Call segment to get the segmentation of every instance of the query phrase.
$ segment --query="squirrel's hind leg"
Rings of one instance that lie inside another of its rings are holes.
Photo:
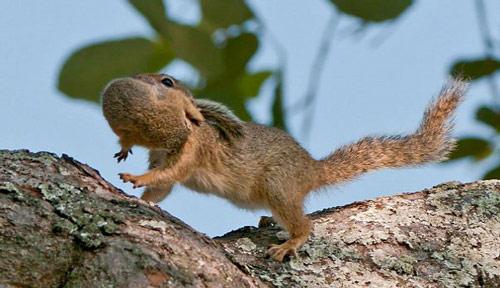
[[[282,262],[285,256],[296,256],[298,250],[306,241],[310,233],[312,225],[310,219],[304,214],[302,201],[296,201],[296,203],[286,203],[289,201],[281,203],[271,204],[271,208],[274,219],[290,233],[290,239],[283,243],[278,245],[273,245],[268,249],[267,254],[277,261]]]

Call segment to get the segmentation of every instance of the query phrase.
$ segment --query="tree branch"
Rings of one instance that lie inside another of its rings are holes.
[[[379,198],[310,214],[314,224],[313,234],[299,252],[299,257],[282,264],[263,257],[268,244],[280,242],[286,237],[279,227],[271,223],[263,227],[245,227],[215,239],[210,239],[161,209],[136,198],[128,196],[100,177],[97,171],[65,155],[61,157],[46,152],[12,151],[0,150],[0,287],[366,287],[500,287],[500,181],[482,181],[468,184],[450,183],[415,193]]]

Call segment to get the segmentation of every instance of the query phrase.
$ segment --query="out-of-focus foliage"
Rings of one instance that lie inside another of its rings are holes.
[[[188,25],[177,22],[167,16],[163,0],[129,0],[128,2],[146,19],[156,34],[151,40],[142,36],[126,39],[114,40],[88,45],[77,50],[65,61],[59,76],[59,89],[69,96],[99,103],[99,93],[107,82],[114,78],[147,72],[158,72],[175,59],[185,61],[198,72],[199,80],[194,89],[198,95],[228,104],[241,117],[246,120],[252,119],[244,106],[247,100],[258,95],[262,84],[277,72],[267,70],[257,71],[248,71],[248,63],[257,52],[262,36],[246,28],[245,23],[256,20],[251,8],[243,0],[220,0],[200,1],[202,17],[197,25]]]
[[[235,24],[241,24],[255,17],[255,16],[251,9],[241,0],[219,0],[215,1],[211,0],[200,0],[201,10],[203,15],[202,20],[202,24],[207,27],[210,27],[212,31],[221,28],[227,28]]]
[[[250,120],[251,116],[245,105],[248,100],[259,95],[262,86],[267,80],[273,79],[272,124],[286,130],[284,75],[284,67],[280,64],[270,69],[260,70],[249,70],[249,63],[256,54],[260,45],[265,39],[265,28],[252,9],[244,0],[199,0],[201,15],[199,22],[194,25],[189,25],[178,22],[168,16],[166,4],[161,0],[128,0],[129,4],[144,17],[156,34],[150,38],[143,35],[125,39],[116,39],[90,44],[74,51],[65,62],[60,72],[58,86],[60,90],[70,97],[99,103],[100,93],[106,83],[114,78],[147,72],[156,72],[162,70],[173,60],[182,60],[195,69],[198,81],[192,88],[196,95],[225,103],[239,116],[245,120]],[[412,4],[413,0],[330,0],[332,8],[358,18],[363,22],[372,23],[396,19]]]
[[[485,58],[481,59],[465,59],[456,61],[453,65],[450,72],[454,75],[461,75],[466,77],[467,79],[474,80],[484,77],[489,76],[498,71],[500,71],[500,61],[496,59],[490,58]]]
[[[396,19],[413,4],[413,0],[342,0],[329,0],[342,12],[353,16],[358,17],[367,22],[379,22]]]
[[[491,133],[491,137],[487,138],[476,136],[468,136],[460,138],[457,143],[457,148],[450,156],[450,161],[461,159],[469,159],[473,161],[478,162],[491,157],[498,157],[498,153],[494,153],[499,146],[500,122],[500,108],[493,100],[492,103],[480,106],[476,112],[476,120],[490,128]],[[493,87],[492,92],[494,94],[500,92],[495,90],[496,85],[494,77],[495,73],[500,72],[500,60],[490,55],[483,57],[478,57],[474,59],[459,59],[453,64],[450,70],[450,74],[470,80],[472,83],[486,79],[490,81],[490,87]],[[492,168],[484,174],[483,179],[500,179],[500,162],[496,167]],[[500,97],[500,95],[491,95],[494,97]]]
[[[500,113],[487,106],[481,106],[477,111],[476,115],[476,119],[484,124],[485,124],[489,126],[494,129],[495,129],[495,132],[500,133]]]
[[[481,138],[477,137],[465,137],[467,138],[462,138],[457,141],[457,148],[452,152],[450,156],[450,160],[460,159],[461,158],[470,157],[477,161],[481,160],[487,157],[491,154],[492,150],[492,146],[490,142],[486,139]]]
[[[286,124],[284,120],[283,112],[283,75],[279,75],[275,89],[274,93],[275,97],[273,101],[272,108],[272,112],[275,116],[273,119],[273,126],[286,130]]]

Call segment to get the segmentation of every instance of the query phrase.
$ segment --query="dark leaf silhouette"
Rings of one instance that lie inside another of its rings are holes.
[[[474,80],[490,75],[500,70],[500,61],[496,59],[488,58],[483,59],[479,59],[459,60],[452,65],[451,72],[452,75],[458,75],[467,79]]]
[[[223,51],[223,55],[225,63],[225,77],[232,77],[239,76],[245,69],[247,64],[251,58],[256,52],[258,48],[258,41],[257,37],[253,34],[249,33],[243,33],[236,37],[228,39]]]
[[[393,20],[400,16],[404,12],[413,4],[413,0],[330,0],[341,12],[360,18],[364,21],[371,22],[380,22],[389,20]]]
[[[246,101],[258,95],[263,84],[267,80],[271,74],[271,71],[262,71],[251,74],[245,73],[233,80],[226,82],[225,81],[213,82],[202,89],[197,91],[195,94],[221,102],[228,106],[239,117],[246,121],[251,120],[251,116],[248,112],[245,105]]]
[[[200,3],[203,16],[203,23],[207,26],[214,30],[218,28],[226,28],[232,25],[238,25],[254,17],[253,13],[246,3],[242,0],[201,0]]]
[[[261,71],[251,74],[246,74],[242,75],[239,79],[239,89],[242,95],[246,98],[250,98],[254,97],[258,95],[263,84],[273,73],[270,71]]]
[[[165,8],[164,4],[162,0],[146,0],[148,1],[140,0],[127,0],[138,12],[142,14],[149,23],[153,29],[155,29],[160,35],[164,36],[168,35],[168,20],[165,13]]]
[[[247,121],[251,120],[251,116],[248,112],[245,106],[245,102],[249,98],[242,94],[239,88],[238,82],[236,81],[225,83],[223,81],[219,82],[214,82],[207,86],[202,90],[197,93],[204,97],[223,103],[229,107],[235,114],[243,120]]]
[[[481,138],[470,137],[468,138],[462,138],[457,141],[457,146],[455,150],[451,154],[449,158],[450,160],[454,160],[463,158],[467,157],[471,157],[475,160],[481,160],[489,156],[492,152],[492,146],[490,142],[486,140]]]
[[[483,177],[483,179],[487,180],[488,179],[500,179],[500,166],[497,166],[497,167],[487,172]]]
[[[491,127],[497,131],[495,132],[500,132],[500,113],[487,106],[482,106],[477,110],[476,115],[476,119],[481,122]]]
[[[217,78],[223,72],[223,61],[222,50],[217,48],[212,40],[211,36],[208,32],[204,31],[199,28],[171,22],[169,26],[169,32],[170,36],[168,40],[171,44],[176,56],[184,60],[199,70],[202,76],[209,79]]]
[[[272,113],[273,119],[272,117],[273,123],[272,121],[273,126],[277,127],[281,129],[286,130],[285,117],[284,115],[285,113],[283,105],[283,83],[281,73],[278,73],[278,75],[276,81],[276,86],[274,90],[274,97],[272,107]]]

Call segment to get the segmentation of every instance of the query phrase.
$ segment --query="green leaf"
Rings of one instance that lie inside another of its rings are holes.
[[[162,0],[127,0],[137,11],[143,15],[143,16],[149,23],[158,33],[164,37],[168,36],[168,20],[165,13],[165,8],[164,4]]]
[[[473,157],[477,161],[481,160],[489,156],[492,152],[492,146],[490,142],[486,140],[481,138],[470,137],[468,138],[462,138],[457,141],[457,146],[455,150],[450,154],[449,160],[454,160],[467,157]]]
[[[206,78],[217,78],[224,69],[224,64],[222,54],[222,50],[216,47],[213,42],[210,34],[198,28],[171,22],[170,21],[169,30],[170,37],[168,38],[177,57],[181,58],[199,70],[202,75]]]
[[[478,79],[492,74],[500,70],[500,61],[497,59],[486,58],[484,59],[480,59],[458,60],[452,65],[451,72],[452,75],[458,75],[462,77],[472,80]]]
[[[278,76],[276,80],[276,86],[274,90],[274,98],[272,106],[272,117],[273,115],[272,122],[273,120],[272,125],[278,128],[285,130],[287,130],[285,120],[285,111],[283,105],[283,83],[281,75],[278,75]]]
[[[212,83],[197,93],[204,97],[211,99],[215,101],[220,102],[227,106],[240,118],[245,121],[251,120],[251,116],[246,108],[245,104],[247,99],[241,94],[237,86],[233,82],[225,83],[224,80],[216,83]]]
[[[219,81],[211,82],[204,88],[194,93],[225,104],[238,116],[245,121],[251,120],[251,116],[245,105],[247,100],[258,95],[262,85],[272,74],[270,71],[261,71],[251,74],[244,73],[235,79],[218,78]]]
[[[487,106],[482,106],[477,110],[476,115],[476,119],[488,125],[494,129],[497,131],[495,132],[500,132],[500,113]]]
[[[245,98],[252,98],[258,95],[260,91],[262,84],[272,75],[272,71],[261,71],[251,74],[245,74],[239,78],[238,85],[239,83],[239,90]]]
[[[226,28],[232,25],[238,25],[254,17],[254,14],[245,1],[241,0],[201,0],[200,3],[203,16],[203,24],[210,26],[212,30],[219,28]]]
[[[413,0],[330,0],[338,9],[344,13],[360,18],[365,21],[372,22],[379,22],[396,19],[413,4]]]
[[[233,75],[233,77],[240,75],[245,69],[249,61],[256,52],[258,48],[258,41],[257,37],[253,34],[249,33],[243,33],[238,36],[227,40],[226,45],[223,50],[223,55],[225,62],[225,74],[229,75]]]
[[[127,39],[117,40],[101,42],[84,47],[74,52],[65,62],[59,74],[58,88],[69,97],[82,99],[94,102],[99,102],[100,98],[100,93],[104,86],[111,80],[115,78],[146,72],[156,72],[174,58],[166,45],[156,43],[144,38],[129,38]]]
[[[493,179],[500,179],[500,166],[497,167],[487,172],[483,177],[484,180]]]

